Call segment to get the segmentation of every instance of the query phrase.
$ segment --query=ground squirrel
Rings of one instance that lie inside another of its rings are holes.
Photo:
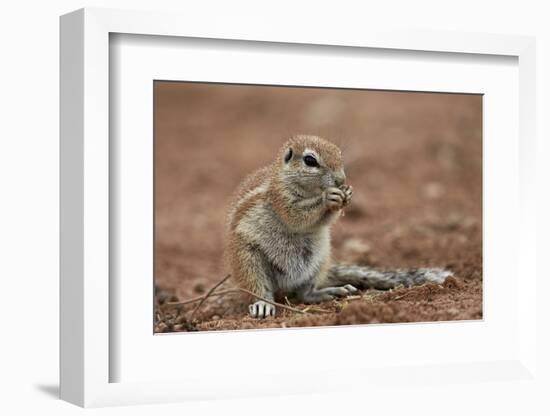
[[[432,268],[387,271],[353,265],[331,264],[330,227],[352,199],[352,189],[346,182],[341,151],[336,145],[318,136],[298,135],[289,139],[283,146],[272,164],[256,171],[245,179],[237,191],[227,217],[226,238],[226,259],[233,278],[238,285],[268,300],[284,296],[306,303],[316,303],[331,299],[336,296],[346,296],[364,288],[388,289],[400,284],[406,286],[432,281],[440,283],[453,273],[442,269]],[[259,300],[249,306],[250,316],[260,318],[275,315],[275,305]]]

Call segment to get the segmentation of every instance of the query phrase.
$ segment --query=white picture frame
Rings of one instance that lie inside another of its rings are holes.
[[[109,280],[113,265],[109,250],[112,221],[110,217],[110,173],[115,170],[109,147],[110,75],[109,68],[110,34],[119,34],[264,42],[310,45],[433,52],[444,54],[496,55],[513,57],[518,59],[519,104],[518,109],[520,151],[517,183],[518,229],[517,262],[510,272],[522,270],[522,284],[517,291],[517,310],[512,311],[517,320],[516,347],[494,360],[480,359],[469,362],[418,362],[409,381],[459,380],[473,382],[502,379],[519,381],[536,378],[536,305],[534,296],[536,284],[535,255],[534,149],[535,135],[535,43],[533,38],[503,35],[452,33],[362,31],[358,33],[316,28],[307,31],[245,20],[236,25],[219,17],[207,27],[190,16],[174,14],[96,9],[83,9],[61,17],[61,337],[60,341],[61,379],[60,397],[81,407],[178,401],[202,398],[251,396],[265,394],[290,394],[339,390],[388,383],[396,377],[405,383],[412,368],[391,368],[384,364],[379,368],[371,364],[366,371],[328,369],[323,373],[331,376],[306,383],[288,378],[283,374],[266,372],[270,382],[256,383],[246,378],[246,371],[229,387],[222,376],[217,382],[208,377],[208,372],[179,380],[112,382],[111,366],[120,358],[111,347],[110,336],[111,312],[116,309]],[[318,331],[294,330],[285,334],[288,343],[298,336],[304,343],[309,338],[319,338],[327,328]],[[208,333],[209,340],[221,335]],[[170,337],[164,337],[164,343],[170,343]],[[400,331],[411,331],[402,325]],[[357,333],[362,328],[349,328]]]

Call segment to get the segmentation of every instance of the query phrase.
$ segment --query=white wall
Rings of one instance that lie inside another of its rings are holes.
[[[0,187],[2,198],[0,202],[0,314],[3,341],[0,348],[0,408],[5,415],[35,412],[59,414],[78,413],[80,409],[56,400],[58,368],[58,122],[58,16],[83,6],[146,9],[179,10],[196,14],[207,26],[209,13],[235,14],[242,13],[281,21],[281,25],[300,25],[306,30],[309,25],[352,25],[358,28],[371,24],[448,30],[536,35],[538,44],[538,79],[539,179],[548,178],[550,93],[550,45],[549,16],[544,1],[424,1],[377,1],[289,2],[199,1],[90,0],[86,2],[62,0],[38,1],[4,1],[0,10],[1,49],[0,78]],[[425,403],[424,413],[464,414],[470,412],[542,414],[543,409],[536,399],[543,393],[500,383],[482,388],[459,385],[451,402],[436,385],[429,392],[413,391],[410,396],[392,399],[391,390],[385,397],[350,397],[342,393],[329,397],[302,397],[174,405],[97,410],[102,414],[147,414],[155,412],[230,414],[234,413],[291,414],[302,411],[330,414],[362,411],[369,413],[390,412],[398,403],[420,411],[419,405]],[[547,249],[550,232],[548,218],[541,218],[539,240]],[[550,208],[548,186],[541,183],[540,213],[548,212]],[[550,317],[549,307],[543,304],[543,296],[539,295],[541,312]],[[537,289],[539,294],[548,293],[548,283]],[[548,370],[548,360],[543,356],[544,362]],[[550,350],[546,337],[545,350]]]

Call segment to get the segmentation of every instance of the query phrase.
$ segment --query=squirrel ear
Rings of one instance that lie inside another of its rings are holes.
[[[285,163],[288,163],[291,159],[293,155],[293,151],[292,148],[289,148],[284,158]]]

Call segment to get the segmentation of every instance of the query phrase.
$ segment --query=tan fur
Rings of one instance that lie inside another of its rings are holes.
[[[341,207],[328,207],[325,193],[326,187],[344,179],[342,156],[338,147],[320,137],[300,135],[291,138],[283,145],[276,159],[268,166],[258,170],[245,178],[235,193],[227,216],[226,239],[226,260],[236,284],[264,297],[273,298],[276,292],[286,291],[304,284],[315,287],[317,279],[324,281],[330,267],[330,234],[327,227],[338,217]],[[303,282],[297,272],[284,283],[273,281],[270,271],[290,274],[302,270],[306,275]],[[322,169],[310,168],[304,164],[303,157],[304,151],[313,154],[322,165]],[[296,159],[285,163],[285,156],[291,148]],[[306,192],[299,186],[303,176],[307,182]],[[292,263],[300,258],[300,254],[312,262]],[[293,255],[293,251],[286,252],[284,246],[290,245],[299,255]],[[322,170],[324,177],[307,177],[318,175]],[[296,180],[298,185],[294,186],[291,182]]]

